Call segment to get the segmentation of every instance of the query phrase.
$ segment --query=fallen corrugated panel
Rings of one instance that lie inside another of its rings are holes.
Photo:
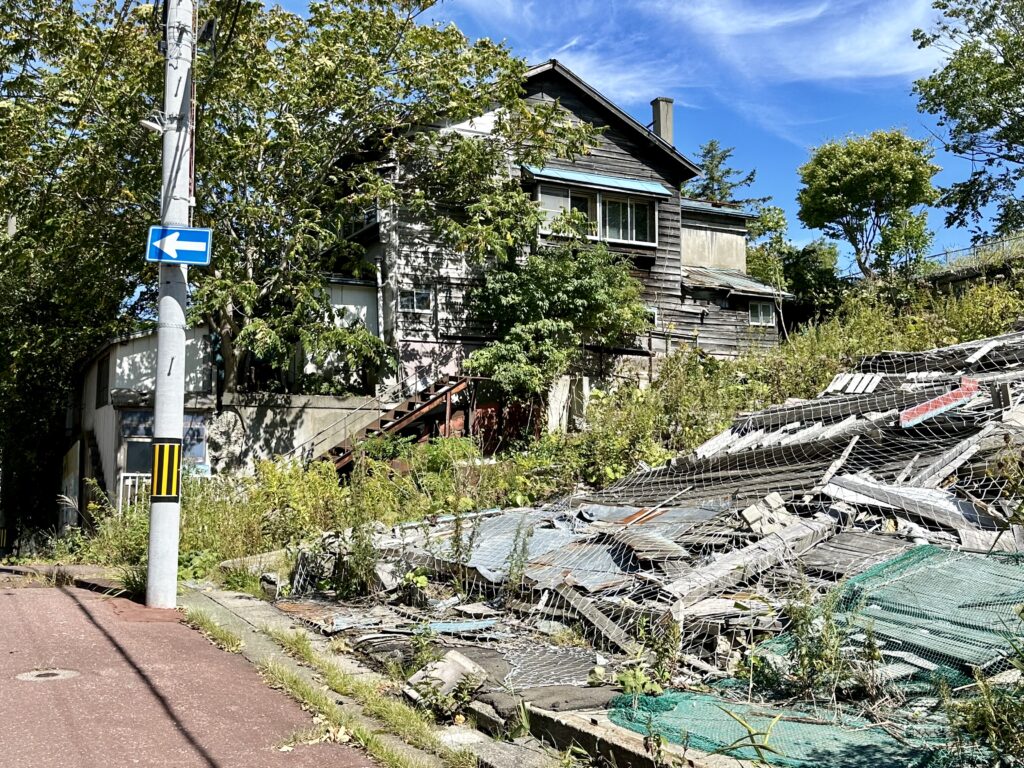
[[[590,592],[615,588],[632,582],[631,572],[638,567],[633,563],[628,571],[614,556],[616,548],[612,545],[577,541],[551,551],[539,557],[531,557],[524,570],[526,578],[537,588],[553,588],[563,583],[568,582]]]
[[[529,560],[562,550],[581,537],[568,530],[536,527],[532,529],[518,524],[502,531],[481,532],[476,539],[466,565],[484,571],[503,575],[507,570],[517,545],[522,541],[526,541],[526,559]]]
[[[646,526],[653,523],[668,525],[681,525],[698,522],[713,518],[732,505],[713,501],[704,504],[682,507],[667,506],[662,508],[627,506],[612,506],[596,504],[582,504],[577,511],[577,515],[588,522],[627,525],[639,520]]]
[[[670,539],[655,532],[641,528],[626,528],[611,534],[610,539],[630,549],[638,560],[650,562],[685,558],[688,554],[686,550]]]
[[[908,486],[885,485],[858,475],[843,475],[834,478],[822,489],[822,493],[836,500],[859,506],[866,506],[889,510],[902,510],[911,515],[953,530],[978,528],[986,519],[974,505],[947,492],[937,489]]]

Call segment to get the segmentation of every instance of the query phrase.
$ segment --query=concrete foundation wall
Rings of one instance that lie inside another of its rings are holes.
[[[317,457],[349,436],[376,420],[379,414],[376,406],[369,408],[365,397],[348,398],[324,396],[227,395],[221,414],[211,413],[208,418],[207,433],[208,454],[212,471],[252,470],[259,460],[288,454]]]

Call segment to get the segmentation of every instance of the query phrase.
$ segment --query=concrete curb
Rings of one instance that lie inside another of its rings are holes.
[[[261,631],[264,627],[291,631],[297,627],[270,604],[248,595],[212,590],[203,592],[188,590],[179,596],[179,606],[203,611],[219,624],[243,639],[241,655],[255,665],[270,661],[278,663],[317,687],[324,687],[322,679],[312,670],[289,656],[269,637]],[[424,768],[444,768],[442,761],[436,756],[410,746],[397,737],[385,732],[380,723],[364,715],[358,703],[330,692],[342,708],[357,718],[361,724],[374,731],[389,746]]]
[[[269,603],[244,594],[215,590],[200,591],[188,590],[178,600],[183,607],[203,610],[215,621],[242,638],[245,643],[241,655],[254,664],[269,660],[282,664],[311,683],[322,686],[323,682],[317,674],[288,655],[262,631],[264,627],[288,631],[300,630],[307,633],[319,652],[326,651],[327,642],[322,636],[310,633],[305,626],[282,613]],[[538,744],[511,743],[497,740],[475,729],[463,726],[452,726],[438,729],[439,740],[453,750],[464,749],[476,755],[480,768],[555,768],[559,760]],[[381,723],[363,714],[358,702],[331,692],[338,702],[397,749],[428,768],[443,768],[444,762],[435,755],[412,747],[389,733]],[[381,675],[350,656],[335,656],[331,658],[345,673],[377,681],[385,681]]]

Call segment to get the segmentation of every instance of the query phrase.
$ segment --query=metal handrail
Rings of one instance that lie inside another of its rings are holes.
[[[333,442],[336,435],[358,416],[365,416],[367,411],[376,409],[379,415],[383,413],[386,404],[400,402],[403,397],[420,391],[436,381],[438,368],[436,360],[418,368],[412,373],[377,395],[366,400],[356,408],[320,430],[312,436],[283,455],[288,456],[304,454],[308,459],[312,459],[318,445]],[[415,389],[409,387],[410,382],[414,384],[421,380],[427,381],[422,387]],[[328,439],[322,439],[325,434],[333,436]],[[425,380],[424,375],[429,373]]]

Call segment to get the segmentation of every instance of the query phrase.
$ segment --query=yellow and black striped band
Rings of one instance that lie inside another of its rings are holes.
[[[151,497],[153,501],[179,501],[181,449],[181,440],[173,438],[154,438],[152,443],[153,449],[153,467],[151,479]]]

